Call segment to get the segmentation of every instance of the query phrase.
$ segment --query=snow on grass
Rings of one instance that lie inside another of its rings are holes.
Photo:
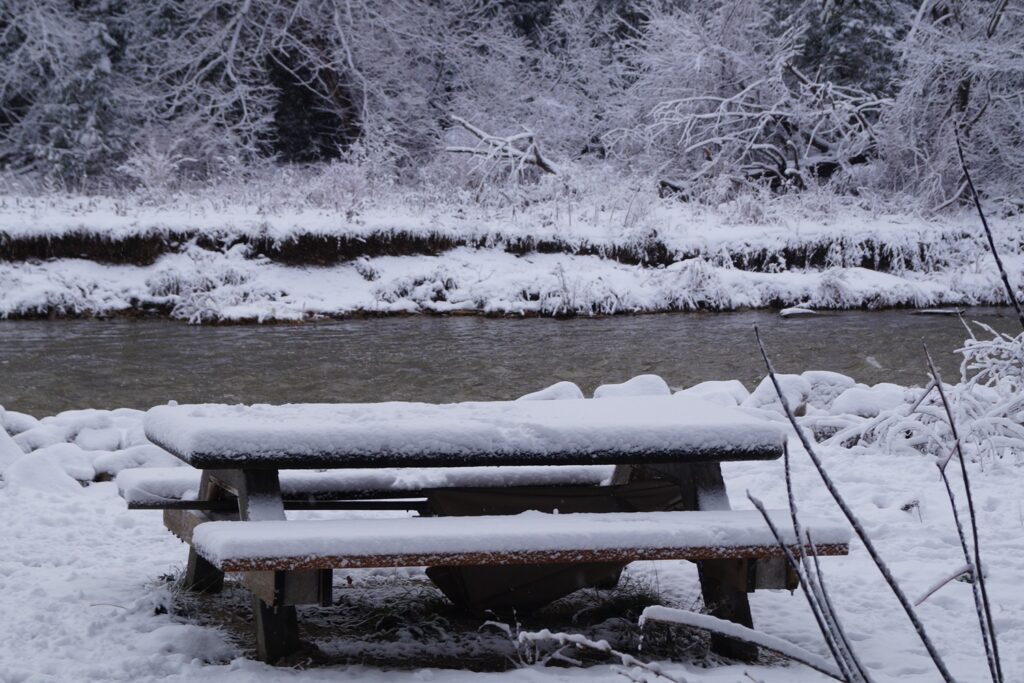
[[[391,639],[365,638],[358,644],[360,660],[389,663],[383,668],[352,666],[342,655],[307,670],[269,667],[246,659],[251,635],[244,621],[247,602],[231,593],[203,602],[205,613],[192,610],[192,598],[176,594],[171,578],[181,571],[187,550],[163,528],[159,511],[128,511],[112,483],[75,484],[70,472],[84,473],[82,458],[109,457],[109,451],[89,451],[81,445],[113,445],[112,429],[118,430],[120,452],[138,447],[140,414],[135,411],[71,411],[36,422],[11,411],[0,411],[0,422],[25,454],[5,469],[0,487],[0,516],[6,524],[0,540],[0,678],[6,683],[33,680],[294,680],[308,682],[355,678],[362,680],[454,680],[490,677],[511,681],[620,680],[609,665],[570,670],[533,667],[488,674],[422,667],[480,654],[485,642],[474,640],[477,627],[439,619],[417,630],[413,624],[394,629]],[[854,449],[822,445],[824,463],[908,593],[917,596],[963,563],[945,492],[931,456],[905,449],[895,456],[870,443]],[[1023,472],[1018,454],[970,462],[982,547],[1007,680],[1024,680],[1024,517],[1020,497]],[[861,546],[854,541],[849,557],[825,558],[822,563],[833,600],[858,653],[877,681],[932,682],[936,674],[916,637]],[[970,585],[954,580],[923,602],[919,613],[958,680],[982,680],[987,670],[975,619]],[[673,636],[676,649],[667,654],[653,646],[653,632],[638,656],[664,660],[674,652],[678,661],[662,661],[666,671],[693,681],[743,681],[745,674],[769,683],[825,680],[809,669],[768,659],[754,665],[736,665],[692,652],[700,638],[683,630]],[[834,373],[807,372],[790,382],[804,402],[805,421],[827,418],[856,423],[873,419],[837,413],[848,402],[864,414],[873,400],[881,417],[908,407],[920,392],[904,391],[900,407],[886,386],[872,393]],[[758,591],[750,596],[756,628],[824,658],[829,656],[803,599],[783,591]],[[781,461],[724,463],[723,472],[733,507],[748,510],[747,490],[775,509],[786,505]],[[699,593],[695,567],[686,562],[644,562],[632,564],[626,576],[654,587],[660,604],[689,610]],[[336,591],[357,598],[363,611],[377,603],[380,576],[397,585],[424,586],[420,570],[386,571],[338,573]],[[801,509],[811,515],[835,514],[833,504],[797,440],[790,438],[794,483]],[[302,615],[322,650],[338,653],[355,652],[338,633],[336,610],[311,608]],[[740,386],[710,382],[688,393],[732,405],[745,399]],[[607,638],[602,630],[533,622],[529,627],[583,631],[591,639]],[[741,409],[762,416],[772,414],[776,406],[766,402]],[[317,513],[294,515],[321,520],[369,513]]]
[[[325,316],[368,314],[480,312],[501,315],[586,315],[705,309],[717,310],[803,304],[819,309],[906,307],[1001,304],[1005,297],[996,273],[971,267],[935,272],[884,273],[857,267],[763,273],[713,265],[702,258],[681,261],[664,268],[646,268],[588,255],[540,254],[518,256],[496,249],[457,248],[440,255],[385,256],[331,267],[287,266],[260,258],[248,258],[244,246],[221,253],[194,248],[161,257],[151,266],[105,265],[77,258],[42,262],[0,262],[0,317],[43,315],[96,315],[157,310],[191,322],[246,320],[302,320]],[[1024,265],[1024,257],[1005,258],[1014,270]]]
[[[922,307],[1003,303],[1005,296],[971,216],[963,213],[927,219],[848,206],[813,208],[782,198],[756,212],[725,207],[713,211],[644,193],[606,188],[576,196],[555,195],[515,206],[384,196],[362,202],[357,212],[281,196],[267,204],[260,197],[172,196],[164,200],[67,196],[0,198],[0,316],[79,315],[157,311],[194,322],[242,320],[298,320],[312,317],[413,312],[566,315],[781,306],[791,314],[816,309],[905,306]],[[997,242],[1013,272],[1022,272],[1020,217],[994,220]],[[138,254],[125,241],[144,240]]]

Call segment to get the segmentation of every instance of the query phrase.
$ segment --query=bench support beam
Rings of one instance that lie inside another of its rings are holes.
[[[224,572],[197,553],[195,549],[191,547],[190,537],[194,524],[187,531],[190,545],[186,571],[183,584],[185,589],[194,592],[211,594],[222,592],[224,579]],[[211,476],[208,472],[203,472],[198,495],[200,500],[217,501],[222,500],[224,496],[224,491]],[[166,525],[169,511],[165,511],[164,516]]]
[[[705,608],[715,617],[733,622],[753,629],[752,617],[747,594],[753,587],[754,562],[746,559],[730,559],[698,562],[698,569]],[[717,654],[734,659],[745,661],[755,661],[758,656],[758,646],[714,634],[711,638],[711,650]]]
[[[295,653],[299,648],[297,613],[294,606],[273,607],[254,594],[253,600],[258,658],[265,663],[273,664]]]
[[[714,616],[751,628],[753,624],[747,593],[753,591],[756,581],[756,560],[740,559],[717,559],[697,561],[698,572],[705,608]],[[715,462],[645,465],[632,477],[640,478],[643,469],[679,484],[681,500],[676,510],[731,510],[720,463]],[[758,658],[758,647],[713,634],[711,641],[711,652],[733,659],[752,662]]]
[[[258,658],[264,662],[272,664],[296,652],[299,647],[297,614],[294,601],[311,597],[315,600],[320,598],[320,585],[324,575],[320,572],[299,572],[274,571],[265,573],[254,582],[265,586],[253,597]],[[278,472],[274,470],[229,470],[212,472],[212,476],[236,492],[239,509],[239,519],[245,521],[286,520]],[[270,591],[266,590],[268,579]]]

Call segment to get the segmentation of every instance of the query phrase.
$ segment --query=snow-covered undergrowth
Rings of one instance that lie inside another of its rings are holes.
[[[958,443],[968,456],[980,462],[1019,458],[1024,445],[1024,334],[1013,336],[999,333],[984,325],[980,325],[984,336],[979,338],[973,334],[959,351],[963,358],[960,381],[954,385],[943,382],[943,389],[954,417],[957,438],[950,425],[941,396],[934,386],[913,390],[910,402],[901,401],[894,393],[890,409],[880,411],[870,420],[855,424],[837,425],[829,443],[860,449],[881,449],[894,454],[929,454],[944,461],[952,455],[953,444]]]
[[[344,315],[469,311],[500,315],[572,315],[806,305],[829,308],[1000,304],[1006,299],[972,217],[965,214],[929,219],[826,201],[819,207],[806,199],[738,200],[713,211],[636,189],[596,186],[585,191],[552,191],[529,201],[492,203],[378,194],[350,210],[270,192],[275,202],[241,194],[234,203],[211,196],[176,196],[156,202],[142,198],[4,197],[0,202],[0,317],[160,313],[195,322],[226,320],[295,320]],[[1019,217],[995,221],[997,241],[1014,275],[1022,270]]]
[[[250,635],[244,620],[247,604],[237,590],[220,601],[198,601],[178,594],[159,577],[178,573],[185,559],[184,547],[162,528],[158,511],[127,511],[112,483],[102,481],[125,469],[181,464],[145,439],[139,410],[73,410],[40,419],[0,408],[0,510],[9,532],[0,535],[0,609],[7,615],[0,647],[0,670],[17,682],[40,675],[59,680],[147,680],[185,678],[192,680],[329,680],[343,672],[360,678],[458,678],[471,672],[421,670],[425,666],[458,666],[492,647],[507,655],[498,637],[478,635],[478,627],[447,616],[427,617],[427,605],[441,605],[418,570],[337,572],[336,582],[344,604],[363,615],[381,600],[404,603],[416,619],[404,619],[384,609],[361,619],[310,608],[303,616],[304,629],[324,654],[324,661],[309,670],[275,669],[244,659]],[[963,561],[945,493],[927,449],[904,448],[892,453],[868,428],[911,413],[923,390],[887,384],[866,386],[833,371],[780,376],[782,388],[803,425],[821,438],[846,431],[845,443],[827,442],[820,449],[829,470],[911,597],[919,596]],[[1018,438],[995,451],[972,450],[971,471],[989,587],[1008,681],[1024,677],[1024,593],[1018,588],[1024,567],[1024,521],[1020,499],[1024,440]],[[853,544],[850,556],[823,562],[835,603],[862,659],[878,681],[933,681],[935,674],[910,627],[885,589],[860,544]],[[668,673],[694,681],[735,681],[746,673],[766,682],[823,680],[813,671],[769,660],[742,666],[704,657],[699,635],[683,630],[668,640],[676,648],[660,649],[651,633],[648,649],[637,650],[637,629],[622,620],[622,598],[613,609],[594,596],[572,610],[579,613],[609,613],[595,621],[531,622],[529,628],[562,628],[592,639],[612,638],[614,647],[648,659],[659,658]],[[919,612],[952,670],[962,680],[981,679],[987,667],[975,626],[970,585],[953,581],[923,603]],[[751,596],[756,628],[821,656],[829,656],[804,602],[783,591],[758,591]],[[632,564],[626,577],[650,589],[660,604],[688,609],[700,603],[694,565],[679,561]],[[782,464],[778,462],[726,463],[723,468],[733,507],[748,508],[747,490],[777,509],[785,506]],[[766,380],[751,391],[736,380],[704,383],[678,391],[774,420],[784,421],[777,395]],[[834,504],[793,437],[794,484],[802,510],[809,514],[834,513]],[[528,666],[499,674],[514,680],[614,679],[611,665],[579,672]],[[673,391],[663,379],[650,375],[596,389],[596,397],[664,394]],[[969,364],[983,357],[1020,353],[1007,338],[988,344],[972,344]],[[533,399],[582,400],[582,391],[567,382],[532,395]],[[350,667],[355,660],[387,668]],[[297,515],[382,514],[316,512]],[[1006,417],[1019,426],[1019,410]],[[854,428],[860,428],[860,439],[848,439]],[[1001,378],[1019,377],[1004,368]]]

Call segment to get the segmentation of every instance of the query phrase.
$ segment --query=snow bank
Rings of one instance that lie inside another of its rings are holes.
[[[81,494],[82,486],[67,473],[59,459],[50,453],[34,453],[23,455],[3,470],[3,476],[8,488],[13,490],[26,489],[39,492],[73,495]]]
[[[351,220],[330,211],[299,211],[277,215],[251,207],[173,206],[125,206],[102,198],[35,201],[0,197],[7,211],[0,213],[0,317],[158,312],[194,322],[229,320],[289,320],[360,314],[476,312],[505,315],[573,315],[782,306],[788,316],[812,310],[898,306],[932,307],[1005,303],[1005,293],[994,269],[977,267],[986,252],[980,236],[963,228],[976,220],[966,214],[928,223],[914,216],[877,215],[848,208],[829,215],[793,215],[756,225],[673,202],[653,204],[643,225],[628,225],[603,206],[573,220],[549,207],[505,216],[479,207],[436,207],[430,212],[382,206]],[[997,242],[1013,281],[1024,281],[1019,219],[993,219]],[[130,251],[112,247],[128,239],[161,245],[146,257],[110,262],[110,255]],[[8,245],[27,240],[39,243],[38,258],[19,257]],[[96,241],[95,261],[79,258],[88,240]]]
[[[789,407],[796,415],[803,415],[812,390],[812,384],[803,375],[783,374],[777,374],[776,377]],[[782,413],[783,409],[774,385],[770,377],[765,377],[750,395],[742,404],[743,407],[772,411]]]
[[[890,410],[901,406],[913,399],[906,388],[890,383],[881,383],[872,387],[858,386],[849,388],[834,400],[831,407],[833,412],[855,415],[868,418],[876,417],[883,411]]]
[[[2,474],[5,468],[25,454],[24,451],[4,429],[0,429],[0,474]]]
[[[652,373],[636,376],[625,382],[617,384],[606,384],[598,386],[595,390],[593,397],[596,399],[618,397],[651,396],[667,396],[672,394],[671,390],[663,378]]]
[[[691,387],[678,391],[675,395],[696,397],[731,407],[741,405],[751,394],[739,380],[712,380],[699,383]]]
[[[38,420],[30,415],[10,410],[6,410],[0,405],[0,427],[10,435],[15,436],[38,425]]]
[[[145,439],[142,425],[143,411],[129,409],[102,410],[89,409],[67,411],[38,420],[30,416],[10,411],[0,413],[0,417],[15,428],[16,436],[10,437],[6,430],[0,430],[0,471],[7,479],[4,466],[26,453],[59,467],[62,472],[76,480],[85,482],[111,477],[125,469],[147,467],[168,467],[184,465],[180,460]]]
[[[358,263],[323,267],[286,266],[253,256],[243,249],[209,252],[193,248],[183,253],[166,255],[150,266],[104,265],[75,258],[40,262],[0,262],[0,317],[44,315],[91,315],[124,312],[160,312],[195,323],[222,320],[304,320],[328,315],[476,312],[499,315],[585,315],[686,310],[725,310],[808,302],[821,309],[1000,304],[1005,296],[997,276],[990,268],[979,271],[973,266],[933,272],[881,273],[860,268],[837,268],[766,273],[745,271],[697,259],[658,268],[629,265],[591,255],[531,254],[519,256],[495,249],[457,248],[438,256],[382,256]],[[1006,255],[1012,271],[1020,273],[1024,258]],[[364,277],[371,267],[373,278]]]
[[[561,381],[538,391],[527,394],[520,397],[515,400],[522,401],[545,400],[561,400],[582,399],[585,397],[579,386],[572,382],[566,381]]]

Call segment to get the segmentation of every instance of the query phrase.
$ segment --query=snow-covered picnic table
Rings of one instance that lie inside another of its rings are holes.
[[[778,458],[785,440],[784,432],[775,424],[699,399],[677,395],[665,396],[548,401],[510,401],[439,404],[393,402],[356,404],[225,405],[213,404],[160,406],[150,410],[145,419],[146,437],[196,468],[260,468],[285,469],[549,465],[664,463]]]
[[[589,573],[591,583],[556,587],[563,595],[582,586],[616,581],[622,565],[636,559],[688,559],[699,563],[705,601],[716,616],[752,625],[746,593],[755,588],[792,586],[781,562],[782,550],[759,514],[730,511],[719,462],[775,459],[782,454],[787,434],[778,424],[693,397],[672,395],[569,400],[478,402],[436,405],[417,403],[253,405],[165,405],[149,410],[144,423],[147,437],[193,467],[190,474],[141,473],[118,483],[128,500],[140,507],[163,507],[166,526],[191,546],[185,584],[194,591],[219,592],[225,571],[239,572],[254,595],[259,658],[274,662],[298,647],[295,604],[331,602],[333,568],[436,565],[427,573],[451,597],[445,582],[492,584],[488,569],[513,565],[568,568],[578,578]],[[285,508],[359,509],[376,503],[426,513],[414,519],[287,520]],[[845,554],[848,532],[825,521],[815,526],[820,554]],[[715,648],[732,656],[752,656],[749,646],[718,641]],[[367,472],[382,472],[383,491],[367,491]],[[425,505],[365,498],[407,498],[425,494]],[[558,595],[534,592],[534,605]],[[166,494],[166,502],[154,506],[155,490]],[[482,574],[443,575],[454,568]],[[671,510],[650,516],[636,510]],[[325,470],[303,474],[289,470]]]

